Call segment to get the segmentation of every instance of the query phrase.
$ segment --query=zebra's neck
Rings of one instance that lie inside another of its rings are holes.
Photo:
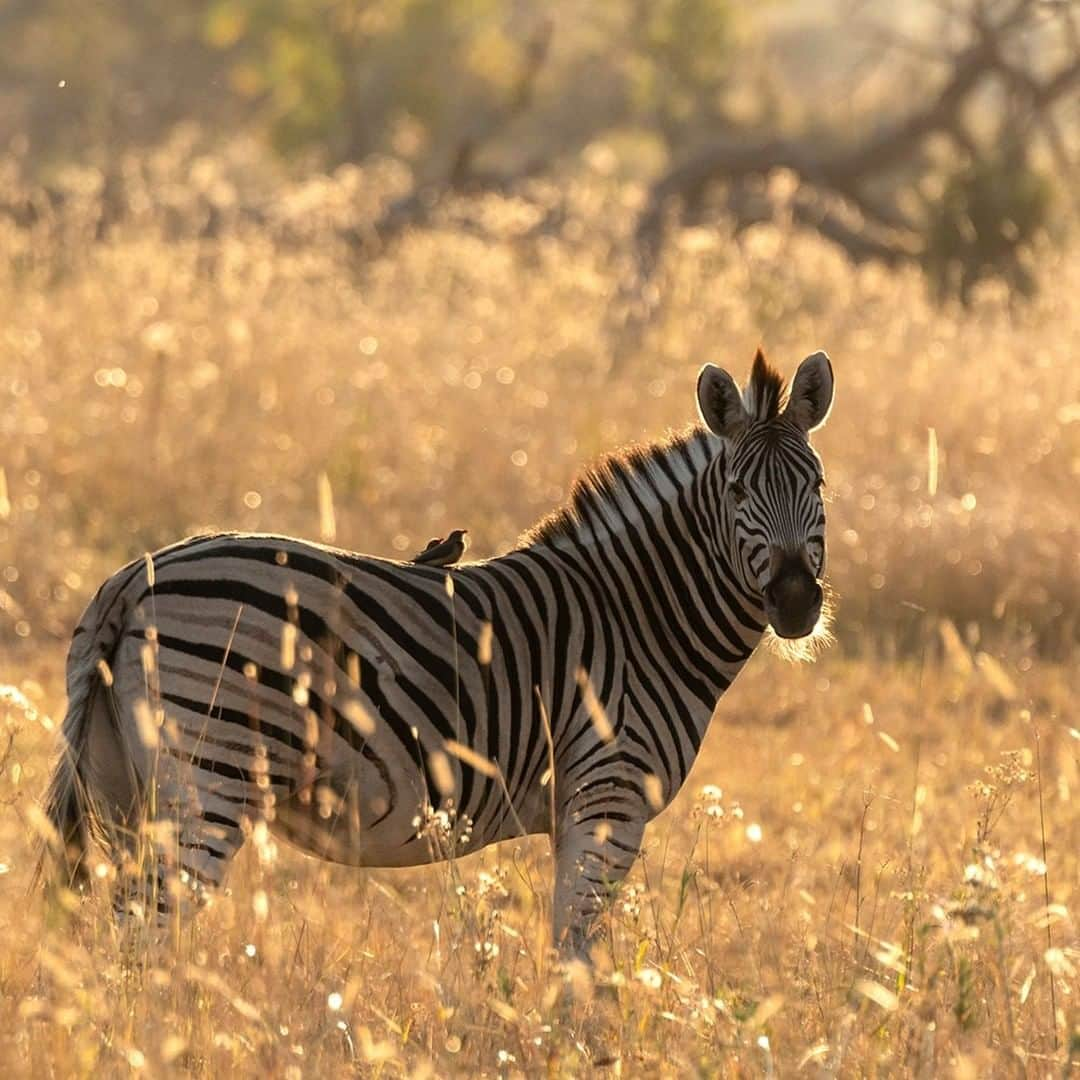
[[[661,673],[671,682],[667,695],[679,697],[678,706],[691,710],[703,729],[718,699],[759,642],[766,622],[759,600],[746,590],[736,571],[723,501],[719,496],[723,465],[722,443],[697,429],[663,441],[623,451],[604,460],[578,481],[566,505],[544,520],[524,538],[528,547],[554,550],[603,593],[606,615],[622,624],[628,664],[644,678]]]

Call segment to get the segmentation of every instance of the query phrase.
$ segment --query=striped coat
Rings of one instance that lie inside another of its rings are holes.
[[[173,902],[172,875],[194,893],[219,885],[252,820],[316,856],[359,866],[405,866],[431,862],[523,834],[551,833],[556,850],[556,935],[566,949],[582,953],[609,890],[626,874],[640,850],[644,826],[676,793],[689,772],[717,701],[757,645],[768,622],[808,632],[818,621],[824,541],[819,462],[807,443],[799,376],[783,411],[779,377],[760,358],[746,392],[728,401],[730,377],[706,367],[697,392],[704,428],[611,457],[579,482],[568,504],[527,534],[518,548],[498,558],[444,569],[394,562],[277,536],[225,534],[196,537],[131,563],[104,583],[77,627],[68,663],[69,710],[47,807],[75,867],[95,830],[118,858],[133,848],[145,817],[172,822],[138,886],[163,914]],[[808,364],[831,400],[831,369],[819,353]],[[818,401],[810,420],[820,422],[829,403]]]

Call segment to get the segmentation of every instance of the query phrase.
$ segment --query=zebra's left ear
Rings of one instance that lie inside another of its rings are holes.
[[[737,386],[730,374],[713,364],[705,364],[700,371],[697,386],[697,396],[699,415],[708,428],[719,437],[734,441],[742,434],[750,421]]]
[[[830,360],[824,351],[818,351],[806,358],[800,365],[794,378],[788,403],[784,413],[802,430],[808,433],[823,425],[832,406],[834,383]]]

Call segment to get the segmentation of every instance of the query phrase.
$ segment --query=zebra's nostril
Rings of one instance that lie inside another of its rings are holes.
[[[814,578],[804,574],[782,575],[774,578],[763,590],[764,599],[769,606],[775,609],[794,607],[802,609],[820,605],[823,600],[823,592],[821,586]]]

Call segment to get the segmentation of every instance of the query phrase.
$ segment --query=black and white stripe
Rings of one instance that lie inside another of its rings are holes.
[[[687,776],[716,703],[756,646],[768,622],[766,592],[779,557],[800,558],[820,577],[824,559],[824,515],[819,491],[820,463],[807,442],[799,380],[812,356],[799,371],[787,409],[779,409],[782,383],[760,359],[738,409],[703,374],[698,397],[708,427],[616,455],[585,476],[568,502],[505,556],[445,569],[384,560],[277,536],[229,534],[195,537],[129,565],[104,583],[77,628],[69,660],[65,747],[50,788],[49,812],[63,839],[80,855],[91,821],[115,849],[127,849],[144,813],[174,824],[150,876],[176,870],[195,887],[219,885],[250,821],[266,820],[271,830],[315,855],[360,866],[413,866],[525,833],[553,832],[556,850],[556,932],[568,948],[581,951],[605,894],[626,874],[638,854],[645,824],[673,797]]]

